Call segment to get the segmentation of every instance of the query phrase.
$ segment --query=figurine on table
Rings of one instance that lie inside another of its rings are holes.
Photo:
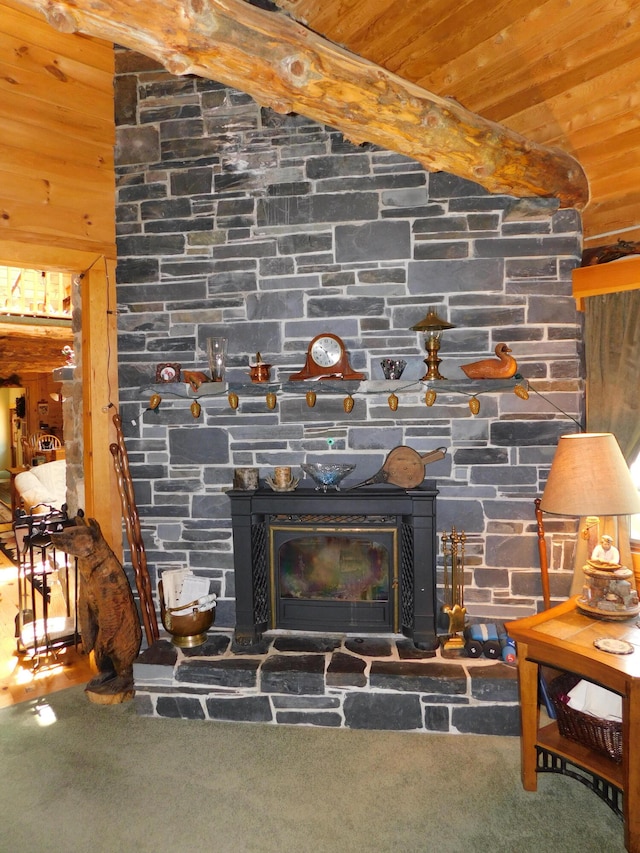
[[[612,537],[605,533],[600,539],[600,543],[594,547],[590,560],[613,564],[619,564],[620,560],[620,554],[618,549],[614,546]]]

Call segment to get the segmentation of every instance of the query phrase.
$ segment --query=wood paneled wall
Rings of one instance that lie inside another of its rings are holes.
[[[99,521],[112,547],[121,550],[122,531],[118,491],[108,444],[115,439],[112,418],[118,398],[117,353],[114,325],[105,306],[115,306],[115,209],[113,71],[114,67],[113,45],[90,38],[56,31],[40,15],[11,0],[0,0],[0,263],[42,269],[58,269],[82,274],[82,356],[85,511]]]
[[[115,238],[114,191],[113,51],[111,45],[85,37],[59,33],[40,18],[12,0],[1,0],[0,5],[0,119],[2,143],[0,147],[0,241],[39,244],[112,255]]]

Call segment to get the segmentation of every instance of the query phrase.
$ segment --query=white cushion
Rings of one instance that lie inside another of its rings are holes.
[[[23,508],[28,512],[42,504],[60,509],[66,501],[66,460],[58,460],[37,466],[16,475],[14,483],[17,495],[22,500]]]

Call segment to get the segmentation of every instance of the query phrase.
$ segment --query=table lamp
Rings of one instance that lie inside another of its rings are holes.
[[[456,327],[439,317],[435,311],[429,310],[426,316],[419,322],[410,328],[412,330],[422,332],[425,336],[425,345],[427,352],[427,358],[424,360],[427,367],[427,371],[420,381],[431,380],[441,380],[445,378],[439,373],[439,364],[442,362],[438,355],[441,340],[442,332]]]
[[[615,436],[610,433],[582,433],[561,436],[541,500],[535,504],[539,510],[551,514],[581,517],[586,516],[622,516],[640,513],[640,497]],[[640,612],[637,593],[629,581],[633,571],[619,564],[588,560],[585,566],[585,586],[582,595],[578,597],[577,606],[582,612],[605,619],[628,619]]]

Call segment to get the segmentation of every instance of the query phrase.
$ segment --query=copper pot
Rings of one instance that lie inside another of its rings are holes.
[[[252,382],[259,383],[268,382],[270,379],[270,373],[271,365],[266,363],[261,362],[250,366],[250,377]]]

